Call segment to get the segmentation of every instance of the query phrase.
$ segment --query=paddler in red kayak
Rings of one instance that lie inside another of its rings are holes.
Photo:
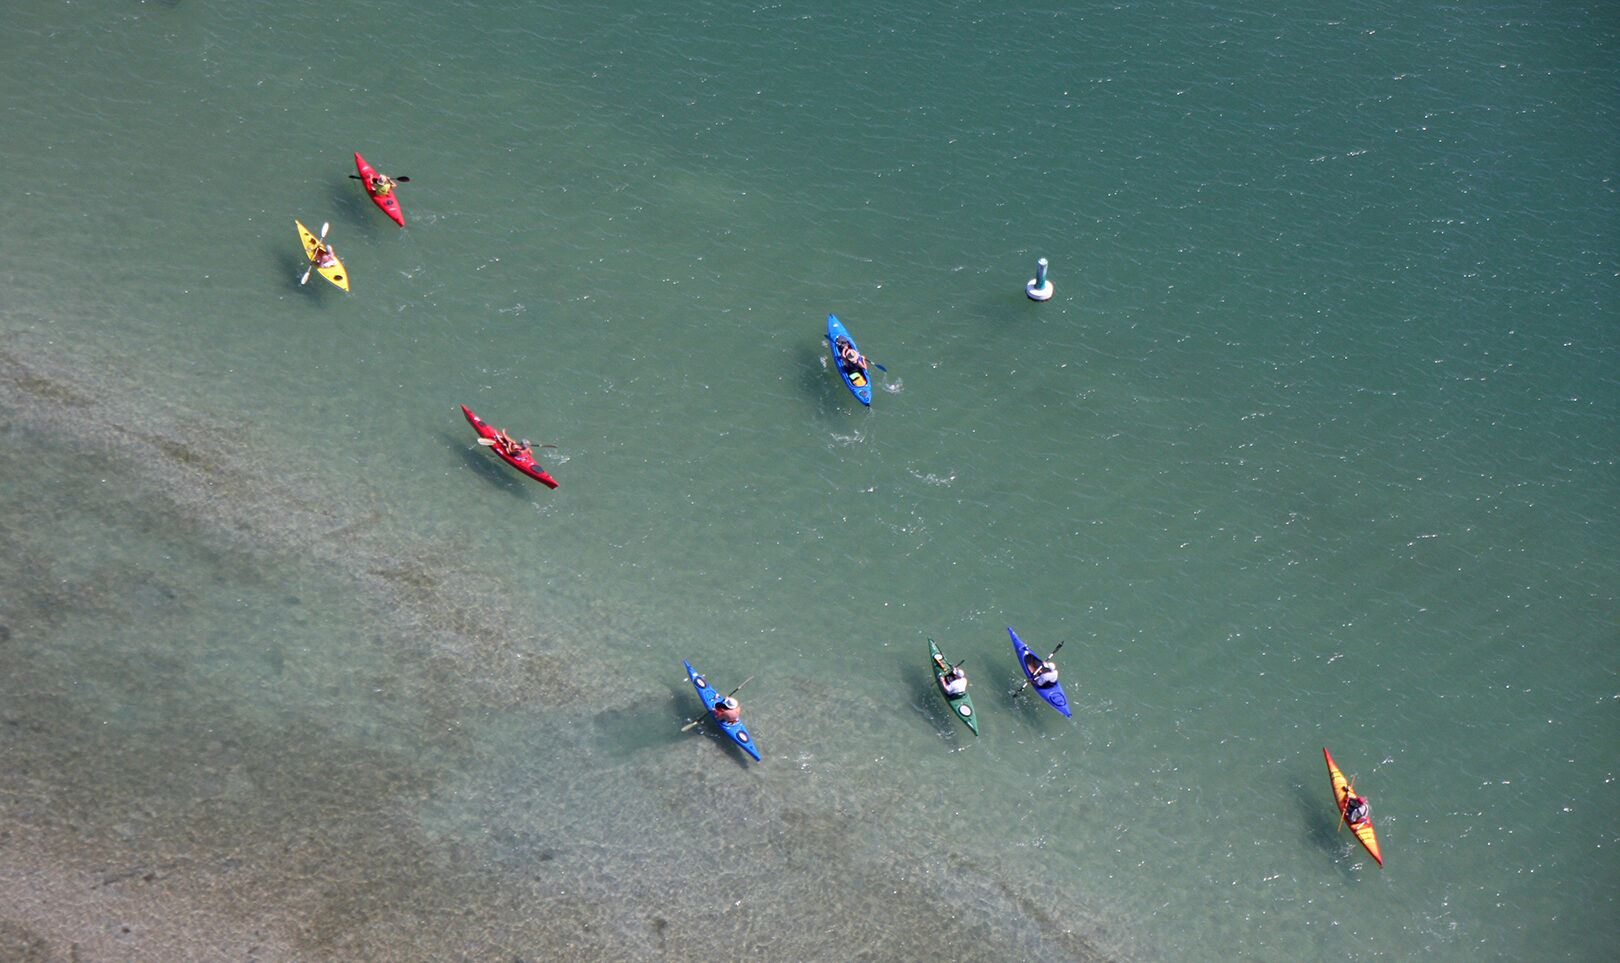
[[[717,700],[712,707],[712,711],[719,722],[727,724],[733,724],[740,721],[740,703],[733,697],[728,696]]]
[[[520,443],[509,436],[502,430],[497,430],[495,438],[503,450],[514,458],[520,459],[531,452],[531,448],[527,439]]]
[[[1347,787],[1344,801],[1343,818],[1348,825],[1354,827],[1369,820],[1370,816],[1370,804],[1366,799],[1355,794],[1353,790]]]
[[[386,197],[390,195],[395,185],[395,181],[380,173],[376,173],[370,184],[371,192],[377,197]]]

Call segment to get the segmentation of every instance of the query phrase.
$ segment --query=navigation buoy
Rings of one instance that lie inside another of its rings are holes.
[[[1029,298],[1036,301],[1045,301],[1052,297],[1054,289],[1052,284],[1047,278],[1048,263],[1045,257],[1038,259],[1035,277],[1029,280],[1026,285],[1026,293]]]

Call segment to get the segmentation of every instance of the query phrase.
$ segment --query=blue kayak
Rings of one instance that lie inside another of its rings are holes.
[[[1032,662],[1035,670],[1039,669],[1042,660],[1028,649],[1013,629],[1009,625],[1008,630],[1016,653],[1026,678],[1030,680],[1030,687],[1035,689],[1051,706],[1067,717],[1072,716],[1061,684],[1057,682],[1045,687],[1035,686],[1033,679]]]
[[[835,315],[828,313],[827,337],[835,365],[845,383],[856,397],[865,405],[870,406],[872,394],[870,382],[866,372],[858,368],[852,370],[847,369],[840,355],[840,348],[845,342],[859,353],[859,350],[843,325]]]
[[[714,707],[725,698],[711,687],[687,660],[685,667],[703,705],[723,731],[745,751],[757,761],[761,759],[745,726],[741,721],[730,723],[719,720],[714,711]]]

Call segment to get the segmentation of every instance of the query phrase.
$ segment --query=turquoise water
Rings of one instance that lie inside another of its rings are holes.
[[[1608,959],[1620,934],[1618,840],[1604,811],[1617,777],[1620,444],[1615,19],[1605,7],[1365,8],[1324,17],[1313,7],[687,4],[669,13],[616,4],[28,3],[3,37],[7,255],[0,263],[0,746],[0,949],[19,958],[562,959],[689,958],[718,951],[764,959]],[[765,760],[756,765],[700,726],[682,658],[738,694]],[[473,446],[458,404],[540,443],[559,490],[541,489]],[[1371,799],[1387,866],[1379,870],[1334,823],[1323,745]],[[841,386],[819,339],[832,310],[885,368],[869,412]],[[1074,719],[1020,695],[1006,625],[1059,660]],[[982,737],[949,720],[925,668],[929,636],[970,670]],[[304,285],[293,220],[328,224],[354,289]],[[396,229],[348,178],[354,149],[397,177],[408,227]],[[1037,306],[1021,294],[1039,256],[1050,258],[1057,297]]]

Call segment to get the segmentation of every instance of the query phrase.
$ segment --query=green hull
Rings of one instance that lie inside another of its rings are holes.
[[[929,648],[937,687],[944,697],[954,716],[970,728],[978,736],[977,717],[973,707],[971,695],[965,692],[959,696],[946,695],[944,688],[943,674],[950,667],[934,640],[929,639]]]

